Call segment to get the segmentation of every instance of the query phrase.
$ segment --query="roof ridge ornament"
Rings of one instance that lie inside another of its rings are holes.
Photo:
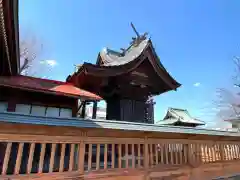
[[[147,37],[148,33],[146,31],[144,34],[140,35],[138,31],[136,29],[132,22],[131,21],[131,26],[136,35],[136,37],[132,37],[132,41],[133,40],[130,44],[131,44],[132,47],[132,45],[137,46],[143,41],[147,39]]]
[[[74,64],[74,71],[76,72],[81,68],[83,64]]]
[[[147,39],[148,34],[146,31],[144,34],[140,34],[136,29],[132,22],[131,21],[131,26],[136,35],[136,37],[132,37],[132,42],[131,40],[130,45],[129,47],[125,49],[126,48],[120,48],[122,56],[124,56],[128,50],[132,48],[132,47],[136,47],[143,41]]]

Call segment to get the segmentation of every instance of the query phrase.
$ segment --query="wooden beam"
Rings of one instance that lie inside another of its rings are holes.
[[[92,119],[96,119],[97,111],[97,101],[94,101],[93,104],[92,115]]]

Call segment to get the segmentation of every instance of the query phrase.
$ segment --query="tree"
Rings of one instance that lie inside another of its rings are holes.
[[[34,37],[29,38],[25,37],[24,39],[20,41],[20,74],[25,75],[29,75],[33,76],[36,74],[36,70],[40,67],[35,68],[36,66],[37,61],[39,62],[37,58],[40,54],[43,46]]]
[[[47,74],[46,70],[49,70],[56,65],[57,65],[57,62],[54,60],[49,59],[41,60],[43,53],[43,44],[37,39],[33,36],[29,38],[25,37],[20,41],[20,74],[30,76],[41,77],[43,78]]]
[[[234,62],[236,71],[234,76],[233,79],[233,84],[232,88],[221,88],[217,90],[217,100],[215,103],[217,106],[218,112],[218,116],[219,116],[224,119],[230,118],[234,118],[240,116],[240,57],[234,57]]]

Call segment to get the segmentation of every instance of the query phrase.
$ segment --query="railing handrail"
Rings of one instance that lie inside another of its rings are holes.
[[[240,160],[240,142],[235,138],[230,139],[226,138],[221,139],[208,137],[202,138],[204,136],[193,136],[193,139],[189,138],[182,139],[171,137],[167,134],[157,137],[152,136],[152,133],[147,134],[143,134],[136,132],[125,133],[125,136],[120,136],[115,132],[110,136],[107,129],[100,130],[92,128],[78,129],[69,127],[65,128],[55,126],[50,127],[42,126],[32,126],[27,124],[1,123],[0,134],[0,160],[0,179],[6,177],[19,179],[23,179],[28,176],[30,180],[39,175],[45,178],[48,174],[50,179],[58,176],[64,179],[70,176],[75,178],[82,174],[86,179],[94,177],[96,179],[106,177],[111,173],[111,176],[122,176],[124,171],[134,174],[146,174],[155,171],[165,171],[167,172],[179,170],[184,171],[199,168],[206,168],[209,164],[213,164],[222,168],[222,162],[226,165],[235,163],[236,165]],[[21,116],[15,116],[15,119],[19,119],[23,120]],[[44,120],[50,121],[48,117]],[[13,116],[13,113],[8,116]],[[32,119],[28,116],[25,117]]]
[[[171,126],[151,124],[138,123],[121,121],[103,120],[94,119],[72,118],[49,117],[47,116],[36,116],[17,113],[11,112],[12,113],[6,112],[0,112],[0,121],[2,122],[19,123],[28,124],[58,126],[78,127],[83,128],[101,128],[108,129],[123,130],[138,131],[153,132],[172,133],[191,134],[223,136],[236,137],[240,137],[240,132],[230,131],[216,130],[200,128],[182,127]]]

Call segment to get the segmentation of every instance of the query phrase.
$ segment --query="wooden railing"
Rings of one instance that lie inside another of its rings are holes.
[[[110,177],[122,176],[127,173],[137,176],[141,174],[141,179],[147,175],[150,171],[160,167],[161,171],[177,167],[178,168],[188,167],[193,168],[208,164],[230,162],[239,162],[240,156],[240,141],[213,141],[209,135],[209,140],[203,140],[196,138],[194,140],[188,139],[173,139],[153,138],[146,134],[138,137],[108,137],[108,130],[103,130],[107,133],[99,137],[88,135],[86,130],[81,130],[75,135],[70,131],[75,132],[79,130],[68,128],[68,133],[64,132],[58,127],[50,127],[54,132],[59,130],[59,134],[55,134],[51,131],[47,132],[43,127],[35,125],[36,126],[21,125],[27,128],[29,132],[21,131],[17,135],[18,127],[13,124],[11,127],[16,129],[15,133],[6,133],[7,130],[0,134],[0,168],[1,172],[0,179],[70,179],[98,179]],[[94,132],[93,128],[91,131]],[[64,135],[59,135],[61,133]]]
[[[79,176],[80,165],[82,159],[77,158],[83,156],[81,154],[84,149],[84,145],[78,140],[73,140],[77,138],[65,137],[54,137],[42,136],[20,135],[0,134],[1,143],[0,144],[1,157],[0,166],[2,177],[3,178],[11,177],[11,179],[16,177],[17,178],[19,174],[40,174],[49,173],[55,176],[57,172],[58,173],[71,172],[71,173],[78,172]],[[22,178],[26,178],[24,175]]]

